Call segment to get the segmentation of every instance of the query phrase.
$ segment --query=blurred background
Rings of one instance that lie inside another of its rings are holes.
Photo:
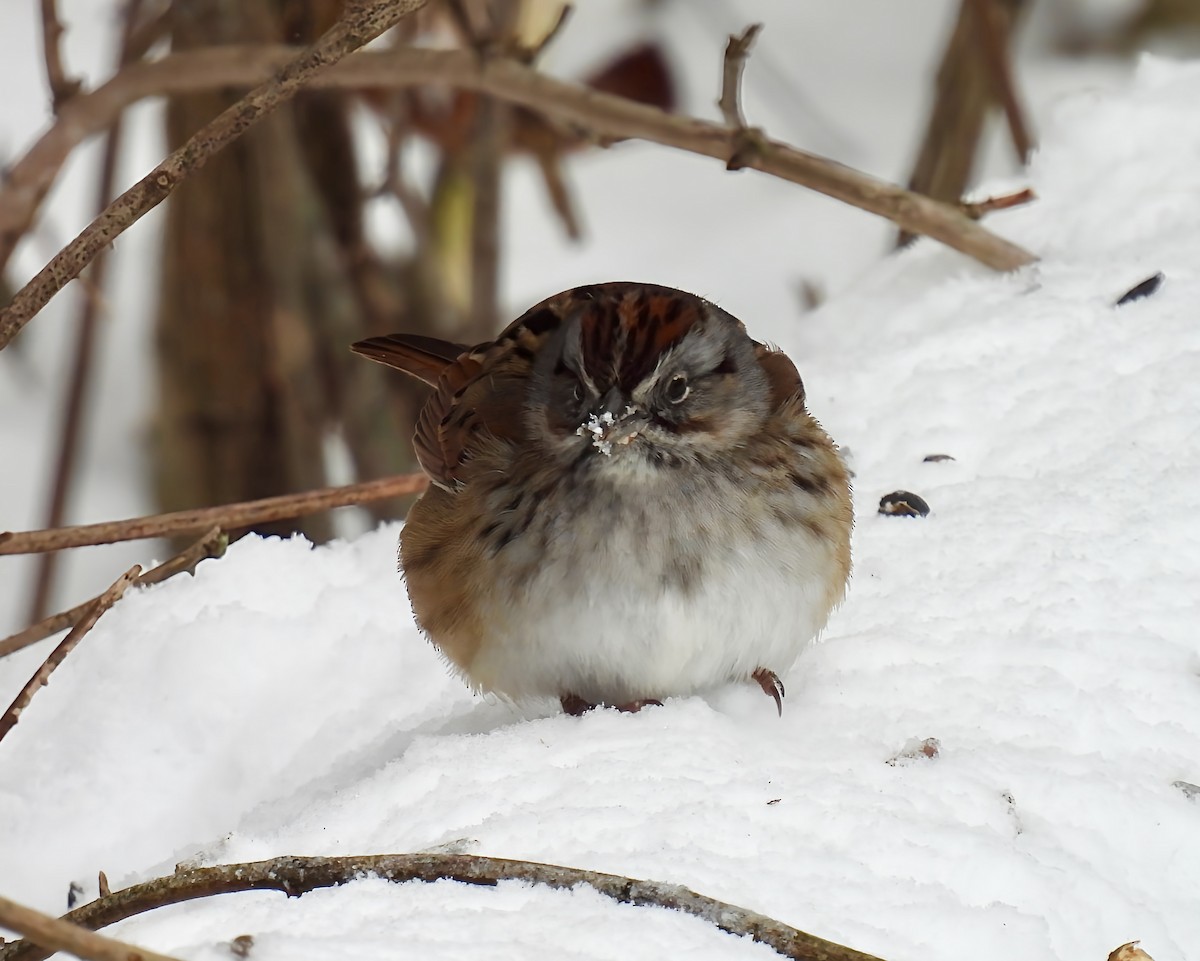
[[[553,292],[584,283],[639,279],[695,291],[741,316],[756,336],[780,342],[796,356],[813,397],[837,392],[803,361],[805,315],[852,284],[897,246],[891,224],[792,184],[649,143],[594,144],[578,132],[483,97],[433,85],[417,89],[308,92],[257,126],[118,240],[110,256],[57,296],[0,357],[0,530],[22,530],[233,502],[413,470],[409,433],[422,392],[400,377],[350,354],[347,345],[365,336],[403,329],[474,344]],[[564,14],[561,2],[434,1],[378,43],[511,51],[558,77],[714,121],[726,38],[756,21],[764,25],[746,69],[742,96],[748,121],[780,140],[947,200],[1020,189],[1022,160],[1063,94],[1121,84],[1140,55],[1188,56],[1200,46],[1200,0],[589,0]],[[59,0],[63,73],[94,90],[125,63],[213,45],[310,43],[338,16],[341,0]],[[111,199],[245,91],[221,89],[136,102],[109,131],[74,148],[0,274],[2,303]],[[98,592],[129,564],[170,554],[171,545],[136,542],[67,552],[59,558],[0,557],[0,635]],[[55,106],[43,56],[43,7],[32,0],[8,0],[0,16],[0,75],[10,93],[0,107],[0,164],[10,171],[54,124]],[[387,502],[257,528],[265,533],[301,532],[315,541],[356,534],[407,505]],[[1007,64],[1029,143],[1013,135],[988,67],[997,51]]]

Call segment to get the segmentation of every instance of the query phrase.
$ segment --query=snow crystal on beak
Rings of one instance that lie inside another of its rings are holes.
[[[599,415],[593,413],[589,416],[588,420],[577,429],[576,434],[582,436],[592,435],[592,445],[606,456],[610,456],[612,451],[612,443],[606,439],[609,429],[615,424],[615,417],[610,411],[606,411]]]

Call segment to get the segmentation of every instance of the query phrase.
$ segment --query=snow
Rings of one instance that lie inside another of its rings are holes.
[[[607,439],[609,429],[615,424],[615,417],[609,410],[600,415],[594,413],[590,414],[587,420],[577,429],[576,434],[582,436],[592,435],[592,443],[595,449],[599,450],[604,456],[611,456],[612,442]]]
[[[849,452],[856,485],[855,573],[846,603],[788,677],[783,717],[753,684],[623,715],[605,710],[572,719],[549,703],[513,705],[471,695],[416,632],[394,563],[398,524],[315,549],[302,540],[245,538],[189,576],[126,594],[72,653],[0,746],[0,893],[58,913],[73,880],[92,898],[100,868],[115,887],[170,872],[178,862],[209,864],[296,854],[334,855],[413,851],[442,846],[678,883],[888,959],[1098,959],[1133,938],[1157,961],[1185,961],[1200,946],[1200,802],[1176,783],[1200,784],[1200,514],[1193,503],[1200,470],[1200,114],[1200,65],[1147,60],[1120,91],[1085,91],[1061,103],[1042,125],[1043,147],[1027,173],[979,193],[1032,184],[1040,202],[992,216],[987,225],[1042,255],[1039,265],[1004,277],[926,241],[884,263],[800,320],[749,250],[738,271],[706,251],[687,283],[790,351],[806,380],[810,407]],[[253,935],[253,958],[545,958],[774,957],[770,951],[673,912],[617,905],[586,889],[560,893],[508,882],[495,889],[363,881],[289,900],[277,894],[242,894],[167,908],[108,929],[116,936],[194,961],[227,958],[230,938]],[[46,646],[0,661],[0,702],[6,703],[46,653]],[[920,494],[933,509],[927,518],[880,517],[878,498],[899,488]],[[751,201],[745,228],[762,237],[795,214]],[[1153,296],[1116,308],[1122,293],[1160,270],[1166,279]],[[662,227],[678,244],[694,243],[695,219]],[[920,756],[924,739],[937,738],[937,757]]]

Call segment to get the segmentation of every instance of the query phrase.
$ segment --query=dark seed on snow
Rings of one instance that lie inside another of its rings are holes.
[[[888,516],[921,517],[927,516],[930,512],[930,507],[924,499],[915,493],[900,490],[883,496],[880,501],[878,513]]]
[[[1116,300],[1115,306],[1121,306],[1150,296],[1157,292],[1165,278],[1162,273],[1158,272],[1134,286]]]

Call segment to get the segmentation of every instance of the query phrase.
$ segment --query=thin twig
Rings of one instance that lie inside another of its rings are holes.
[[[18,723],[20,716],[38,689],[46,684],[51,674],[87,633],[105,611],[113,605],[141,572],[140,565],[134,565],[93,602],[87,612],[48,657],[17,695],[13,702],[0,717],[0,741]]]
[[[908,182],[909,189],[945,203],[958,205],[964,195],[976,162],[986,121],[997,99],[994,80],[986,59],[980,53],[982,28],[974,0],[960,0],[957,18],[937,71],[934,95],[918,155]],[[1004,32],[1003,36],[993,36],[993,42],[1007,45],[1023,8],[1030,0],[995,0],[997,16],[993,27]],[[902,229],[896,243],[902,247],[912,241],[916,232]]]
[[[343,884],[369,875],[397,882],[451,879],[470,884],[493,886],[503,880],[517,880],[563,890],[583,884],[620,903],[667,908],[696,916],[731,934],[751,938],[770,947],[784,957],[806,961],[880,961],[874,956],[825,940],[758,913],[701,895],[682,886],[541,863],[467,855],[429,853],[341,857],[281,857],[272,860],[192,869],[129,887],[70,912],[63,918],[94,930],[158,907],[217,894],[254,890],[278,890],[292,897],[320,888]],[[0,949],[0,961],[43,961],[50,953],[27,942],[16,942]]]
[[[56,951],[64,951],[88,961],[176,961],[176,959],[100,935],[72,923],[58,919],[22,905],[0,896],[0,925],[20,933],[31,943],[45,949],[45,957]]]
[[[311,87],[351,89],[380,88],[391,89],[434,83],[475,90],[536,110],[600,138],[638,138],[728,162],[739,145],[739,135],[725,126],[675,114],[546,76],[515,62],[502,60],[482,63],[472,51],[408,48],[397,50],[361,51],[311,78]],[[243,46],[190,51],[130,66],[92,93],[79,95],[66,105],[62,116],[10,170],[0,194],[0,270],[30,222],[67,156],[80,141],[108,126],[116,112],[138,99],[230,86],[253,86],[295,56],[292,48]],[[982,228],[948,204],[940,203],[835,162],[765,138],[745,165],[813,189],[886,218],[912,232],[926,234],[997,270],[1013,270],[1037,260],[1032,254]],[[27,321],[28,306],[22,308],[20,324]]]
[[[68,548],[183,534],[219,526],[229,531],[267,522],[304,516],[334,508],[419,493],[429,485],[425,474],[414,473],[238,503],[147,516],[118,521],[26,532],[0,532],[0,555],[37,553]]]
[[[81,86],[80,80],[66,77],[61,58],[60,42],[64,30],[58,17],[55,0],[41,0],[41,11],[44,61],[54,110],[56,114],[64,103],[77,94]]]
[[[741,90],[742,78],[751,48],[763,26],[760,22],[747,26],[741,35],[730,35],[724,54],[721,95],[718,104],[726,125],[731,129],[742,130],[747,126],[741,103]]]
[[[511,133],[511,106],[493,98],[477,98],[471,141],[467,147],[472,187],[470,254],[471,299],[468,329],[482,338],[497,328],[500,257],[501,168]],[[512,0],[501,0],[492,5],[490,22],[486,34],[475,39],[480,49],[502,51],[510,48],[519,4]]]
[[[979,201],[963,201],[960,205],[964,213],[973,220],[977,220],[991,212],[1023,205],[1035,201],[1038,197],[1031,188],[1025,188],[1009,194],[989,197]]]
[[[107,251],[98,252],[89,270],[87,292],[81,300],[73,343],[74,355],[60,422],[59,440],[49,504],[43,524],[45,528],[60,527],[63,522],[84,420],[84,401],[87,395],[95,347],[97,320],[107,277]],[[102,212],[112,198],[123,129],[123,114],[118,114],[106,136],[95,207]],[[39,559],[27,621],[38,621],[45,617],[53,587],[60,554],[48,551]],[[124,16],[117,67],[125,66],[132,58],[131,38],[140,15],[142,0],[130,0]]]
[[[504,144],[507,140],[511,108],[505,103],[491,99],[481,99],[477,104],[473,135],[467,150],[471,189],[471,231],[469,239],[470,274],[470,304],[468,328],[473,339],[484,339],[497,328],[500,260],[501,256],[499,229],[501,202],[501,169]]]
[[[1014,149],[1021,164],[1027,163],[1034,148],[1034,143],[1019,100],[1012,68],[1009,46],[1010,31],[1001,27],[997,19],[1006,14],[997,7],[996,0],[969,0],[973,5],[978,38],[991,79],[994,95],[1001,105],[1005,115]]]
[[[291,59],[271,79],[242,98],[201,129],[133,187],[116,199],[16,294],[11,303],[0,312],[0,349],[7,345],[23,326],[59,291],[134,222],[164,200],[185,179],[204,166],[213,155],[271,111],[294,96],[311,77],[393,26],[398,20],[422,6],[426,0],[350,0],[333,26],[307,49]]]
[[[417,248],[423,250],[428,248],[431,242],[430,212],[428,202],[407,179],[403,170],[402,153],[409,130],[409,105],[403,94],[392,93],[387,111],[381,115],[381,126],[385,127],[386,150],[384,167],[385,173],[382,183],[368,194],[371,199],[390,194],[398,201],[413,233]]]
[[[130,22],[131,31],[129,35],[127,52],[129,61],[132,62],[146,54],[154,44],[165,37],[171,25],[171,0],[153,0],[154,5],[151,9],[139,11],[137,19]]]
[[[579,241],[582,237],[582,226],[570,192],[563,168],[562,159],[558,154],[551,151],[539,150],[532,155],[537,164],[553,208],[570,240]]]
[[[220,527],[214,527],[201,538],[163,563],[137,577],[134,581],[134,587],[160,583],[177,574],[186,571],[191,572],[201,560],[222,556],[228,544],[228,537]],[[92,598],[66,611],[52,615],[27,628],[0,641],[0,658],[25,648],[77,623],[99,598]]]

